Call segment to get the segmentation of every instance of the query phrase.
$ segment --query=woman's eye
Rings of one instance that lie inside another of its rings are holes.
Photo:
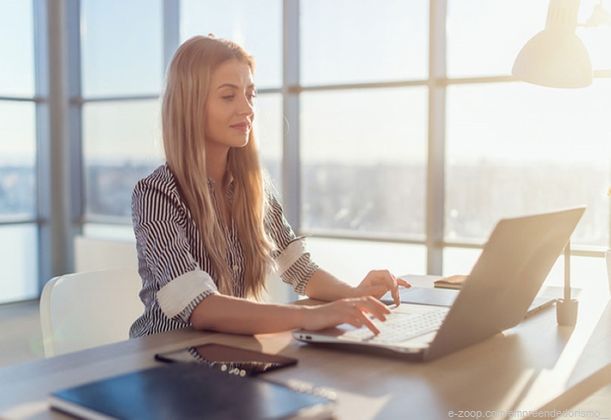
[[[227,96],[223,96],[222,99],[227,100],[232,100],[234,97],[234,95],[229,95]]]

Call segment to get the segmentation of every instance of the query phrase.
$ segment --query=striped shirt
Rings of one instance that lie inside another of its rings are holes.
[[[191,326],[190,317],[195,307],[209,295],[218,292],[215,275],[198,229],[185,201],[179,193],[178,184],[166,163],[136,184],[132,197],[132,217],[137,246],[139,272],[143,285],[140,295],[145,307],[144,313],[131,325],[130,338]],[[265,188],[269,204],[264,219],[265,229],[268,235],[275,243],[277,249],[272,256],[275,260],[278,273],[284,282],[291,284],[297,293],[304,294],[308,280],[319,267],[310,260],[310,255],[305,249],[304,237],[297,237],[284,217],[282,209],[271,188]],[[233,279],[233,296],[245,298],[243,246],[233,221],[226,233],[228,248],[227,259]],[[226,197],[230,203],[233,195],[233,182],[226,188]],[[215,185],[210,179],[207,186],[213,192]],[[216,209],[215,194],[211,194]]]

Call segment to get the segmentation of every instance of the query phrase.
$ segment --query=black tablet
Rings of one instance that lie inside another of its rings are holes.
[[[167,362],[194,362],[201,363],[228,373],[240,376],[253,376],[283,367],[292,366],[297,364],[297,359],[280,355],[269,354],[251,350],[214,343],[207,343],[202,345],[187,348],[165,353],[156,354],[155,358],[160,361]]]

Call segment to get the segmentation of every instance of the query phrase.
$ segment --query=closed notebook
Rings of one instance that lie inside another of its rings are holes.
[[[90,383],[53,393],[50,398],[51,407],[82,418],[101,419],[113,418],[128,419],[217,419],[240,418],[257,419],[326,417],[332,414],[333,400],[313,392],[297,391],[284,385],[261,379],[231,375],[203,365],[188,363],[178,363],[134,372]]]

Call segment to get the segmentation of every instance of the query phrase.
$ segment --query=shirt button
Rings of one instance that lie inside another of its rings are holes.
[[[232,268],[234,272],[237,272],[239,269],[238,265],[236,264],[234,264]]]

